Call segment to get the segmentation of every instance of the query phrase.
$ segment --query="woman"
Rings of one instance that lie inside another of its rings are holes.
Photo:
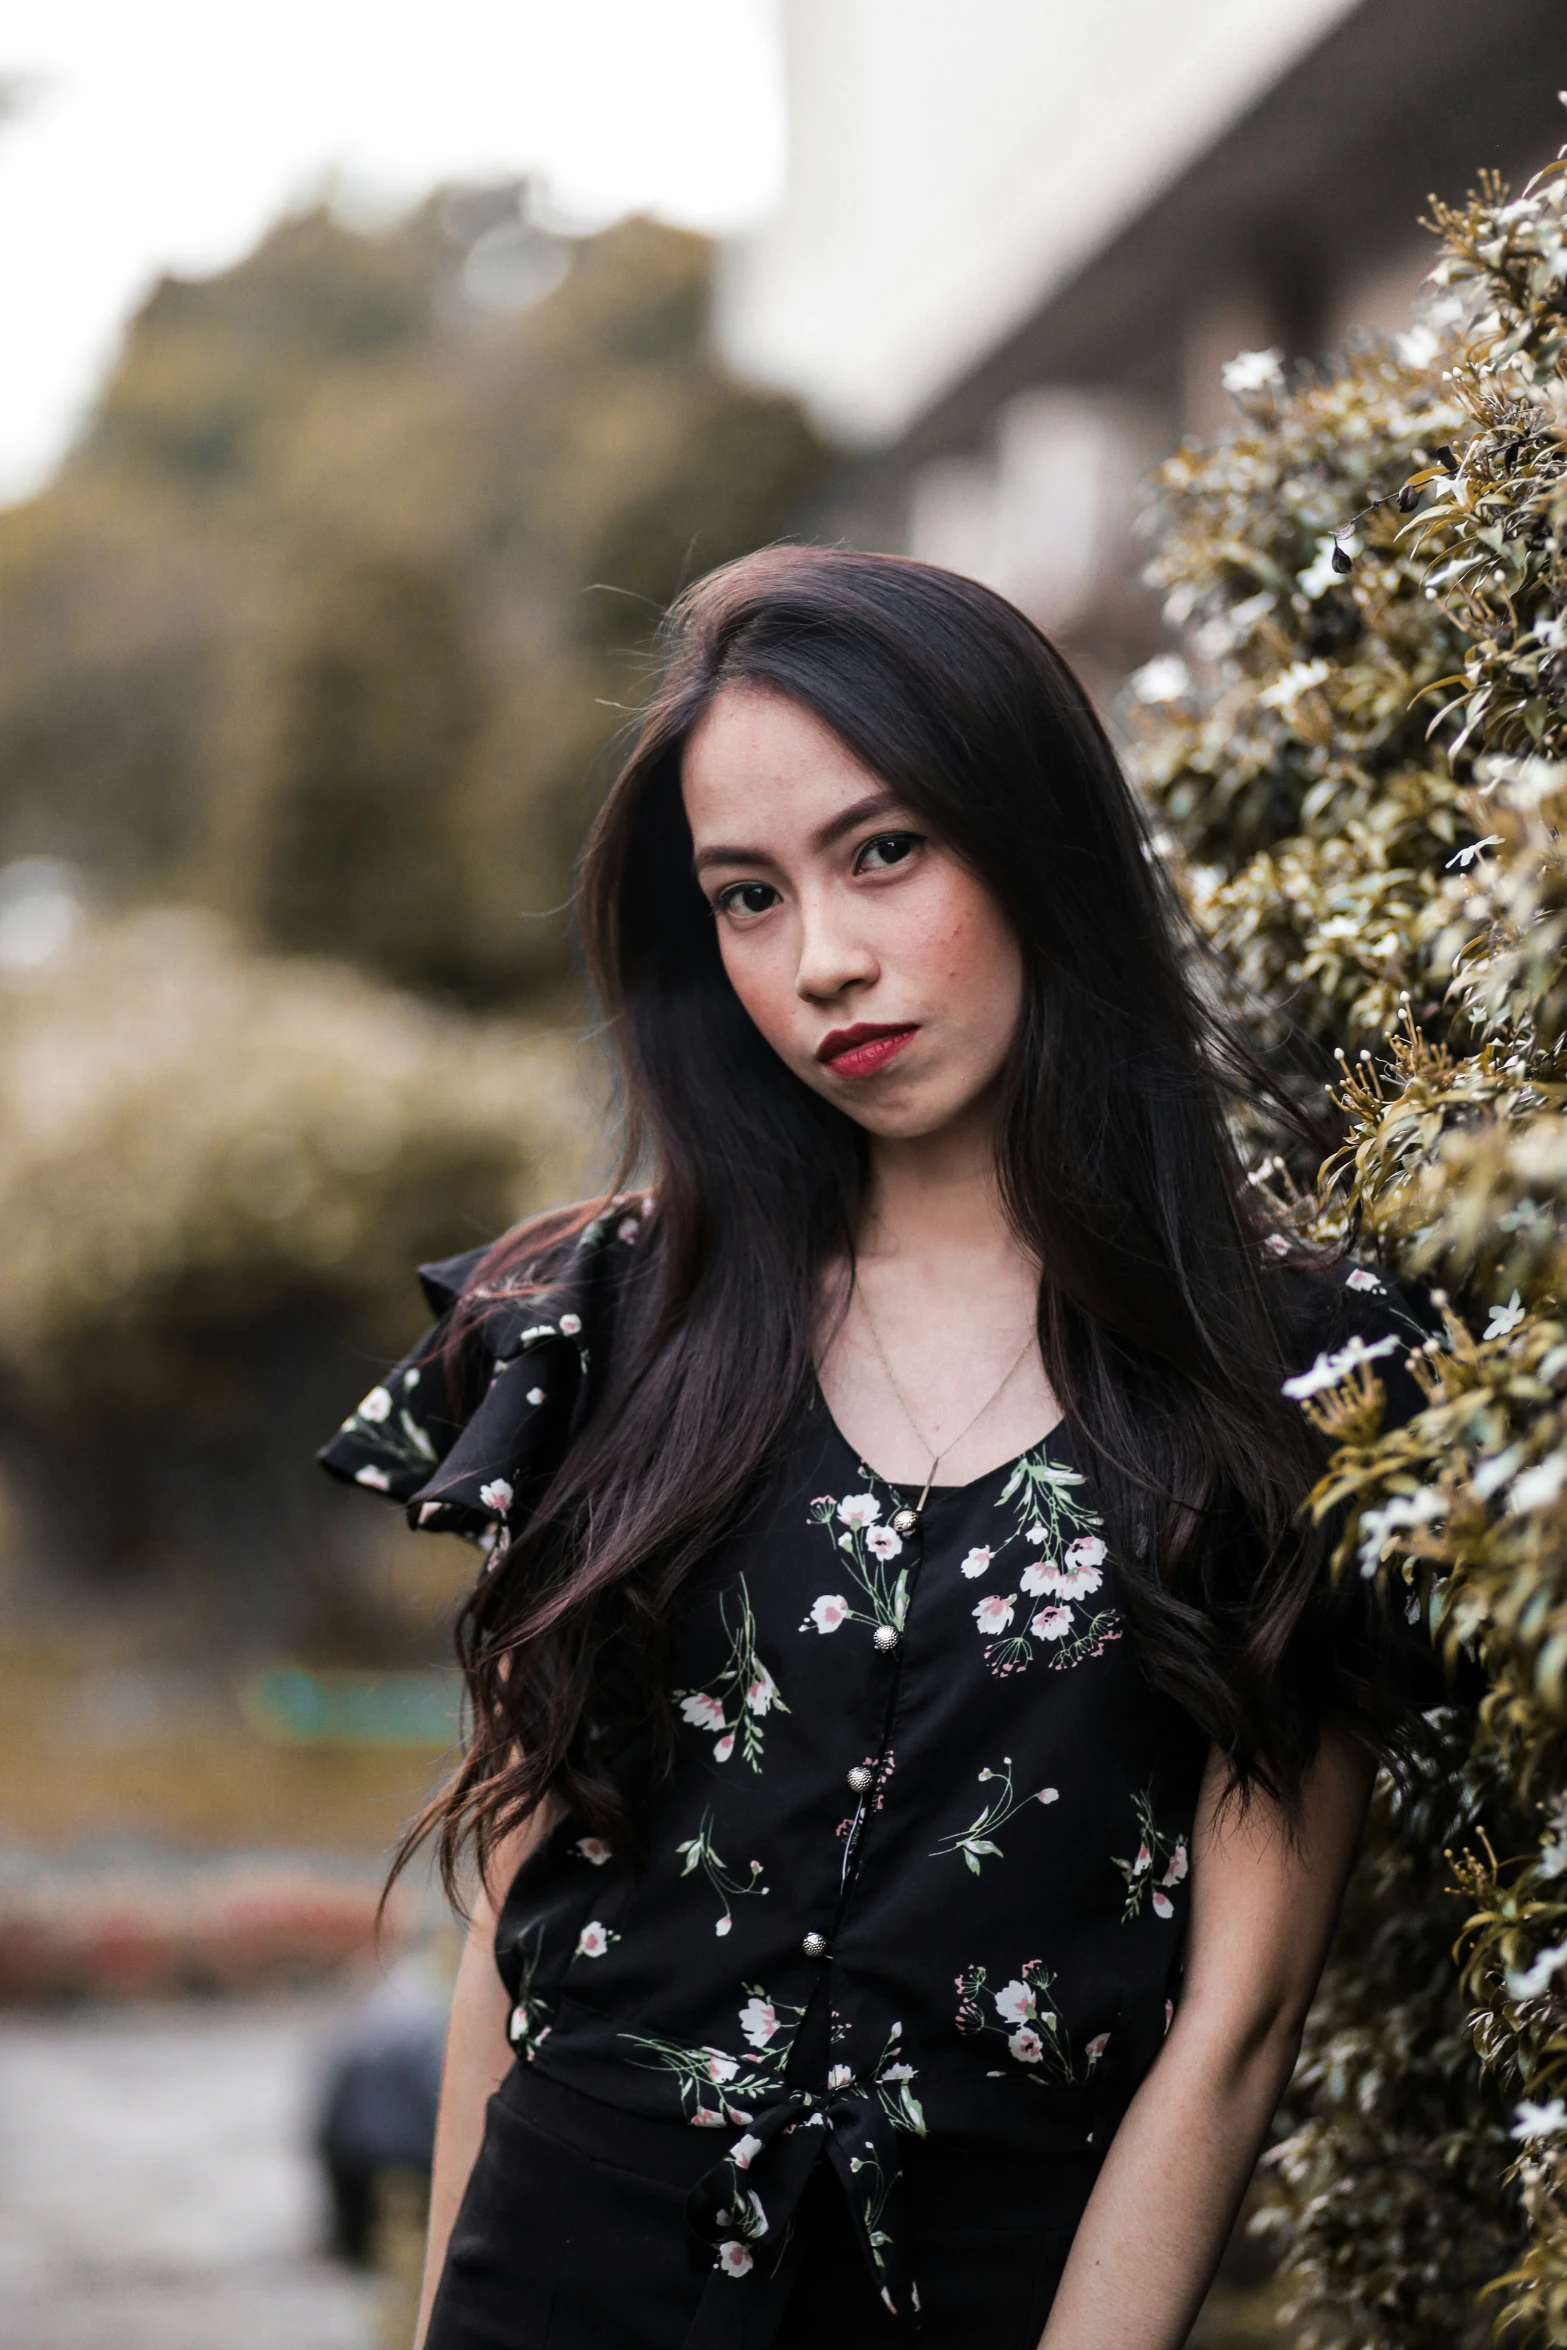
[[[441,1320],[326,1448],[328,1466],[490,1546],[459,1630],[475,1725],[464,1765],[415,1829],[481,1869],[447,2050],[422,2337],[429,2350],[612,2350],[615,2345],[958,2343],[1019,2350],[1163,2350],[1184,2340],[1294,2057],[1380,1757],[1408,1745],[1417,1673],[1365,1588],[1337,1585],[1300,1507],[1325,1449],[1295,1400],[1366,1362],[1405,1411],[1419,1400],[1402,1362],[1425,1329],[1374,1270],[1309,1265],[1260,1225],[1225,1129],[1226,1094],[1268,1082],[1193,991],[1169,896],[1105,737],[1063,662],[1017,611],[972,582],[890,557],[778,548],[713,574],[675,608],[660,678],[582,862],[580,927],[623,1073],[628,1165],[650,1169],[649,1189],[538,1222],[423,1277]]]

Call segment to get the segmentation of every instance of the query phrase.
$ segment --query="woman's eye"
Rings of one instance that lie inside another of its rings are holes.
[[[855,870],[859,872],[885,870],[906,860],[921,843],[923,837],[910,831],[877,836],[862,847],[855,861]]]
[[[778,892],[770,885],[757,882],[732,884],[720,892],[715,902],[719,914],[742,915],[756,915],[766,912],[778,899]]]

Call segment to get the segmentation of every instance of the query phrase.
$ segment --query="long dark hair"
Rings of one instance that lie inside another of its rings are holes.
[[[1024,951],[1025,1004],[1004,1075],[996,1154],[1006,1211],[1041,1267],[1038,1326],[1043,1362],[1105,1516],[1145,1671],[1201,1723],[1229,1757],[1234,1781],[1294,1807],[1326,1713],[1346,1714],[1382,1752],[1375,1681],[1320,1621],[1332,1604],[1317,1536],[1299,1511],[1321,1462],[1322,1443],[1280,1392],[1299,1275],[1269,1264],[1226,1120],[1230,1095],[1292,1105],[1195,984],[1180,912],[1104,731],[1069,667],[1018,610],[977,583],[912,561],[834,549],[777,547],[725,566],[686,592],[667,618],[656,685],[582,857],[576,905],[587,962],[622,1073],[627,1165],[651,1170],[649,1230],[622,1300],[606,1391],[499,1570],[479,1580],[458,1626],[474,1721],[467,1759],[412,1833],[438,1832],[449,1872],[469,1839],[481,1855],[547,1796],[600,1830],[627,1825],[626,1756],[659,1717],[658,1672],[672,1596],[740,1510],[809,1384],[823,1270],[853,1254],[867,1163],[863,1131],[790,1074],[744,1013],[723,972],[713,919],[695,880],[679,782],[683,745],[717,693],[731,683],[772,690],[811,711],[978,873],[1004,910]],[[569,1228],[557,1221],[513,1233],[485,1261],[476,1287],[548,1275]]]

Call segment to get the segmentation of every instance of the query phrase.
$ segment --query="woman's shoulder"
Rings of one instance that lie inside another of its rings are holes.
[[[632,1193],[580,1203],[532,1217],[499,1240],[417,1268],[418,1279],[435,1320],[413,1349],[369,1390],[316,1457],[330,1474],[401,1502],[414,1525],[479,1535],[511,1521],[522,1490],[546,1482],[600,1382],[622,1286],[651,1221],[650,1195]]]

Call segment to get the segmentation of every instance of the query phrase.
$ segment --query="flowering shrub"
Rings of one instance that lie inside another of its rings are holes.
[[[1446,1648],[1478,1659],[1488,1688],[1477,1714],[1446,1717],[1453,1769],[1399,1795],[1383,1787],[1271,2165],[1268,2209],[1294,2277],[1297,2339],[1320,2350],[1415,2350],[1415,2345],[1567,2341],[1567,1227],[1567,339],[1567,164],[1557,163],[1514,200],[1492,179],[1460,209],[1436,208],[1442,248],[1423,318],[1408,334],[1289,380],[1273,354],[1247,354],[1228,376],[1244,420],[1210,450],[1185,445],[1161,472],[1163,528],[1153,573],[1182,642],[1132,681],[1136,764],[1197,918],[1240,987],[1275,1007],[1322,1057],[1337,1052],[1345,1144],[1315,1189],[1259,1150],[1255,1174],[1282,1222],[1318,1237],[1339,1236],[1446,1291],[1448,1338],[1418,1362],[1427,1409],[1388,1434],[1375,1363],[1347,1364],[1300,1400],[1337,1446],[1316,1507],[1348,1504],[1336,1571],[1398,1578]]]

